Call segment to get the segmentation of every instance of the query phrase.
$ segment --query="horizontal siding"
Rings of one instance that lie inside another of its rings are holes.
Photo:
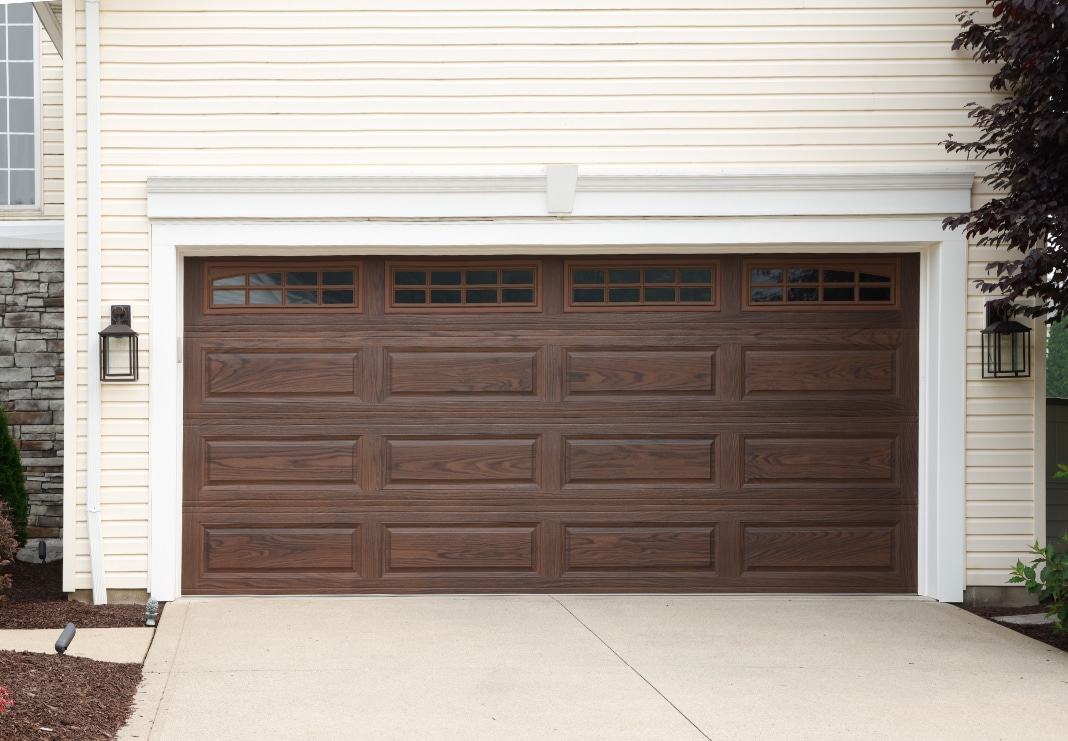
[[[42,168],[42,211],[46,218],[63,218],[64,185],[63,158],[63,61],[47,33],[42,30],[41,65]]]
[[[102,5],[103,255],[103,303],[131,303],[141,326],[147,325],[148,227],[145,209],[145,177],[186,172],[359,172],[361,168],[426,166],[488,168],[567,162],[607,169],[650,168],[703,171],[939,169],[962,165],[937,144],[949,131],[967,140],[973,133],[963,107],[972,100],[993,101],[987,87],[991,70],[950,49],[961,7],[985,8],[981,0],[397,0],[386,3],[310,0],[297,6],[288,0],[110,0]],[[977,342],[984,298],[970,286],[968,304],[968,583],[990,584],[1014,562],[1034,533],[1034,383],[982,381]],[[104,495],[125,506],[147,505],[146,372],[140,383],[104,391]],[[105,534],[109,568],[128,589],[147,586],[137,535]],[[967,279],[980,278],[995,252],[972,248]],[[87,566],[79,549],[78,586],[87,586]],[[142,333],[142,368],[146,368],[151,338]],[[979,186],[975,202],[991,195]]]

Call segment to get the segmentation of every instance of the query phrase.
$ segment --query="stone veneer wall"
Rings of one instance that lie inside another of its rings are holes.
[[[29,537],[59,537],[62,528],[63,396],[63,251],[59,249],[1,249],[0,254],[0,403],[6,412],[24,464],[29,505]]]

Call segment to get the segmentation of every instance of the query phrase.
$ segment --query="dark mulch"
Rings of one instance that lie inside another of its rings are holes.
[[[12,588],[4,593],[0,603],[0,629],[63,628],[70,621],[79,628],[139,627],[144,625],[144,606],[134,604],[96,606],[67,600],[66,594],[62,590],[62,560],[44,564],[14,562],[3,571],[12,575]]]
[[[1053,625],[1019,625],[998,622],[998,624],[1016,631],[1033,639],[1062,650],[1068,651],[1068,631],[1060,632],[1055,631]],[[991,620],[996,617],[1031,614],[1045,612],[1045,608],[1040,606],[1018,607],[1006,607],[987,606],[983,607],[962,607],[966,610],[978,616]]]
[[[26,741],[30,739],[62,739],[77,740],[114,738],[132,710],[132,701],[142,674],[141,664],[121,664],[101,662],[79,657],[18,652],[0,651],[0,680],[9,692],[14,705],[0,720],[0,741]]]
[[[0,741],[24,741],[28,739],[54,739],[77,740],[113,738],[132,712],[134,695],[142,674],[141,664],[119,664],[63,655],[0,651],[0,685],[6,688],[14,705],[0,720]],[[140,605],[91,605],[68,601],[62,590],[62,565],[60,561],[47,564],[14,563],[4,569],[13,576],[13,584],[0,601],[0,628],[41,628],[61,630],[70,621],[78,628],[143,626],[144,608]]]

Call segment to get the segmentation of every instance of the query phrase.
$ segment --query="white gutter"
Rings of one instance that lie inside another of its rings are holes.
[[[101,197],[99,90],[100,85],[99,34],[99,0],[85,0],[85,24],[87,139],[86,147],[87,167],[87,246],[88,287],[87,335],[88,347],[87,478],[87,516],[91,573],[94,604],[107,604],[100,507],[101,454],[101,394],[99,345],[97,334],[93,330],[99,326],[101,314]]]

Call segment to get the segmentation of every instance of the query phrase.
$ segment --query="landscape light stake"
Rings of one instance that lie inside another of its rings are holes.
[[[64,654],[74,637],[76,632],[75,624],[72,622],[68,622],[61,635],[56,642],[55,647],[56,652],[60,654]]]

